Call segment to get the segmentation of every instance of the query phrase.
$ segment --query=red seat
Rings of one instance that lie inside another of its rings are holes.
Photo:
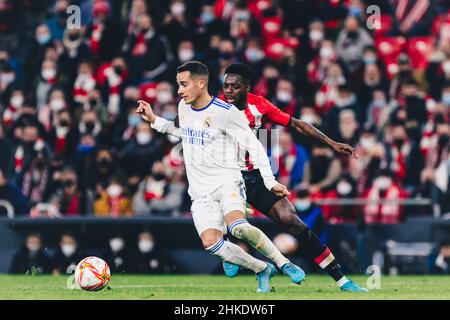
[[[433,36],[427,36],[423,37],[414,37],[408,39],[406,47],[406,51],[409,56],[411,60],[411,63],[414,69],[425,69],[428,63],[428,57],[431,53],[433,51],[435,40]]]
[[[151,82],[147,83],[142,83],[139,88],[140,90],[140,94],[141,98],[146,100],[146,101],[150,103],[154,103],[156,100],[156,88],[158,84],[157,82]]]
[[[385,63],[388,76],[391,80],[398,70],[397,62],[399,54],[403,52],[405,47],[406,41],[404,37],[383,37],[375,40],[375,44],[379,58]]]
[[[267,42],[274,39],[279,37],[281,32],[282,22],[280,17],[276,16],[272,17],[263,18],[261,23],[262,29],[262,33],[264,41]]]
[[[270,0],[249,0],[248,3],[248,8],[249,10],[257,20],[262,21],[263,17],[262,16],[262,12],[267,9],[272,5],[272,1]]]

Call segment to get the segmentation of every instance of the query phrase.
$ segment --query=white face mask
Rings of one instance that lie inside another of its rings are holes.
[[[147,132],[141,132],[143,131],[139,132],[138,132],[136,136],[137,141],[140,145],[144,145],[149,143],[151,140],[151,134]]]
[[[22,106],[24,102],[24,97],[21,95],[16,95],[11,98],[10,103],[14,108],[18,108]]]
[[[2,73],[0,77],[0,82],[9,84],[15,81],[15,77],[14,73]]]
[[[337,184],[337,188],[336,188],[338,193],[342,195],[348,195],[352,190],[352,185],[347,182],[342,181]]]
[[[147,253],[152,251],[154,247],[154,245],[153,241],[149,240],[140,240],[138,244],[139,250],[143,253]]]
[[[118,252],[123,249],[124,245],[124,243],[123,239],[119,238],[111,238],[109,242],[110,247],[113,252]]]
[[[310,40],[315,41],[320,41],[322,40],[324,35],[322,31],[316,30],[311,30],[309,34]]]
[[[445,61],[442,65],[443,69],[446,74],[450,74],[450,60]]]
[[[76,251],[76,246],[75,246],[71,244],[62,244],[61,246],[61,250],[63,254],[67,257],[69,257],[73,255]]]
[[[61,99],[57,98],[50,101],[50,107],[53,112],[57,112],[63,109],[65,105],[65,103],[63,99]]]
[[[180,61],[181,62],[185,62],[193,59],[194,57],[194,51],[189,49],[181,49],[178,53],[178,57]]]
[[[120,185],[114,184],[108,187],[106,191],[107,191],[108,195],[114,198],[120,196],[122,192],[122,187]]]
[[[308,209],[311,205],[311,202],[308,200],[301,200],[299,199],[294,202],[295,207],[300,211],[304,211]]]
[[[39,250],[40,250],[40,246],[39,245],[29,244],[31,245],[27,245],[27,249],[31,252],[35,253],[36,252]]]
[[[322,47],[319,52],[320,57],[324,59],[331,59],[333,57],[334,53],[332,48],[328,47]]]
[[[315,123],[316,119],[316,117],[312,114],[306,114],[302,115],[300,119],[303,121],[307,122],[308,123]]]
[[[391,186],[392,182],[390,178],[386,177],[378,177],[374,182],[374,186],[377,188],[381,190],[385,190],[389,188]]]
[[[263,51],[256,48],[250,48],[246,50],[245,55],[247,59],[251,62],[255,62],[259,61],[263,59],[265,55]]]
[[[375,144],[375,140],[372,138],[361,138],[360,143],[363,149],[368,150],[370,150]]]
[[[185,5],[179,1],[171,6],[171,13],[175,16],[180,16],[184,14],[185,10]]]
[[[56,75],[56,71],[55,69],[51,69],[45,68],[47,69],[43,69],[41,73],[43,79],[48,80],[53,79]]]
[[[278,90],[276,94],[277,99],[281,102],[283,103],[287,103],[291,101],[292,99],[292,95],[289,91],[283,90]]]
[[[159,103],[164,104],[165,104],[171,101],[172,99],[172,95],[169,91],[165,90],[163,91],[161,91],[157,92],[157,99]]]

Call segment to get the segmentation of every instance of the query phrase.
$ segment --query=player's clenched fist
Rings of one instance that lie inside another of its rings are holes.
[[[138,106],[136,110],[136,113],[140,114],[143,120],[148,121],[146,122],[154,123],[154,122],[156,118],[155,114],[154,114],[150,104],[142,100],[138,100]]]
[[[280,197],[289,195],[290,193],[287,188],[287,187],[279,183],[278,184],[274,186],[271,190],[276,196],[280,196]]]

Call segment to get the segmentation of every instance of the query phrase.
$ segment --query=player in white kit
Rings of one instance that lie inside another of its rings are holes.
[[[191,209],[195,226],[199,234],[205,249],[225,261],[253,270],[257,274],[259,292],[268,292],[270,288],[270,278],[276,273],[275,266],[252,257],[236,245],[223,239],[223,235],[229,230],[236,237],[246,241],[277,264],[296,283],[301,283],[305,276],[303,271],[284,257],[265,234],[259,229],[249,224],[245,218],[245,188],[238,160],[238,147],[248,151],[256,167],[260,169],[266,188],[279,195],[285,195],[289,193],[286,187],[277,183],[273,176],[265,150],[252,132],[244,115],[235,107],[215,97],[210,96],[208,92],[208,68],[200,62],[190,61],[177,68],[178,93],[182,98],[178,107],[178,125],[154,115],[149,104],[140,100],[137,112],[158,131],[170,133],[182,137],[183,153],[189,185],[189,193],[193,202]]]

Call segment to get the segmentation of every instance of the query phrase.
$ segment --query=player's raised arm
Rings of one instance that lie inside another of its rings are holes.
[[[248,121],[243,113],[239,112],[238,109],[232,108],[227,120],[227,136],[233,139],[239,143],[239,146],[248,151],[252,160],[254,167],[259,169],[265,185],[267,189],[273,192],[278,196],[288,195],[289,193],[288,189],[283,185],[278,183],[274,177],[273,174],[268,157],[261,143],[257,138],[248,125]]]
[[[152,128],[161,133],[166,133],[178,137],[180,137],[178,121],[178,114],[175,121],[170,121],[161,117],[156,116],[153,111],[150,104],[142,100],[138,100],[138,106],[136,110],[136,113],[140,114],[143,120],[150,123]]]
[[[292,117],[290,122],[290,126],[295,129],[299,133],[311,138],[315,139],[324,143],[331,147],[334,151],[340,153],[345,154],[351,156],[352,154],[356,160],[358,158],[354,150],[354,148],[347,144],[339,143],[333,140],[312,125],[306,122]]]

